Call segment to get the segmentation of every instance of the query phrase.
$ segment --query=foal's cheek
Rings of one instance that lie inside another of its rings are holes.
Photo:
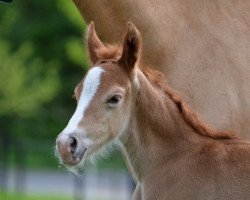
[[[124,128],[125,123],[126,125],[128,115],[129,113],[128,114],[127,110],[125,106],[121,107],[120,107],[116,117],[116,128],[115,126],[116,131],[116,135],[119,135]]]
[[[105,130],[105,134],[108,134],[110,138],[112,138],[116,137],[117,133],[117,129],[118,129],[120,123],[119,120],[120,116],[119,112],[119,108],[114,108],[110,109],[106,109],[104,113],[103,114],[104,118],[102,119],[104,120],[103,127]]]

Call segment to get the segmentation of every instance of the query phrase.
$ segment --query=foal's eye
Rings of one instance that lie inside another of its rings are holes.
[[[107,101],[108,106],[113,108],[117,106],[121,100],[122,98],[123,97],[119,94],[117,94],[113,95],[111,98],[110,97]]]
[[[108,63],[104,60],[103,60],[99,63],[101,64]]]

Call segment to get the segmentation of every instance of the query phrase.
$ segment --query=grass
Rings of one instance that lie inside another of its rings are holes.
[[[0,193],[0,199],[3,200],[74,200],[74,198],[72,197],[53,196],[39,195],[40,196],[36,195],[30,195],[14,194]],[[105,200],[103,199],[98,198],[96,199],[88,199],[91,200]]]
[[[26,195],[16,194],[12,194],[0,193],[0,199],[3,200],[73,200],[73,198],[68,197],[54,196],[36,195]]]

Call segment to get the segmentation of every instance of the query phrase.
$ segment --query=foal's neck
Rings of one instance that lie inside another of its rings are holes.
[[[150,173],[151,170],[167,163],[172,156],[176,156],[177,153],[186,152],[202,139],[187,123],[172,100],[159,89],[158,89],[149,82],[142,72],[138,72],[138,77],[140,85],[140,88],[135,96],[134,100],[135,102],[131,117],[131,125],[127,133],[121,137],[122,148],[129,166],[137,180],[137,181],[141,181],[145,175]]]

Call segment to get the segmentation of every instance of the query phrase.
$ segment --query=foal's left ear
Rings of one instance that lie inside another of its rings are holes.
[[[140,33],[134,25],[130,22],[129,22],[127,26],[127,32],[124,39],[123,50],[121,58],[119,59],[119,63],[123,65],[126,68],[130,75],[132,75],[137,62],[139,61],[141,49],[141,37]]]
[[[96,33],[94,22],[91,22],[89,26],[88,27],[86,35],[86,39],[88,50],[89,55],[90,59],[93,64],[96,63],[96,62],[99,58],[97,51],[101,48],[104,47],[104,44],[101,42]]]

